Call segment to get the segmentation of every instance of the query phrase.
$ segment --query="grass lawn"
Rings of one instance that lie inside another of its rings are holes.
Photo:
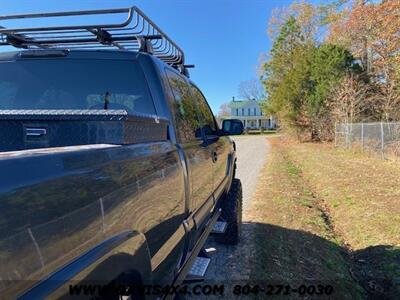
[[[258,248],[254,257],[253,270],[253,278],[271,280],[290,283],[329,284],[334,286],[333,299],[360,299],[370,296],[385,299],[395,299],[400,297],[400,162],[388,162],[320,144],[299,144],[284,141],[280,138],[270,137],[271,149],[266,170],[262,173],[252,206],[247,213],[247,219],[257,224],[254,235],[255,243]]]
[[[273,135],[277,134],[277,130],[271,129],[267,129],[262,131],[258,129],[256,130],[248,130],[246,133],[246,131],[242,134],[247,135]]]

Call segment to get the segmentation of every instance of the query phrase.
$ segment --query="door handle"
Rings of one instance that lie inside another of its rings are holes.
[[[214,151],[212,153],[212,161],[215,163],[217,161],[218,157],[217,153],[218,152]]]

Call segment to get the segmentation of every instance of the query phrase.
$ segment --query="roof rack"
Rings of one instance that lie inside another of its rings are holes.
[[[110,23],[83,25],[67,25],[6,28],[0,25],[0,46],[10,45],[17,48],[30,49],[98,49],[111,48],[132,51],[138,51],[150,53],[154,55],[173,67],[179,70],[188,77],[187,68],[193,67],[193,65],[185,65],[185,58],[182,49],[176,44],[153,22],[137,7],[126,8],[76,11],[0,16],[0,21],[19,20],[46,19],[60,17],[70,18],[71,21],[77,16],[114,15],[126,14],[126,19],[121,23]]]

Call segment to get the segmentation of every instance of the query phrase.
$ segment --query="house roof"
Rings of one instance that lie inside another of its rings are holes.
[[[245,106],[245,104],[249,101],[232,101],[229,103],[229,107],[232,108],[240,108]]]
[[[236,101],[232,101],[229,103],[229,107],[235,109],[244,107],[249,103],[254,101],[259,105],[260,105],[265,101],[263,100],[234,100]]]

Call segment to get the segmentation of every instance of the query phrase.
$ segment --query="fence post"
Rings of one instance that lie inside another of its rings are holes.
[[[353,123],[351,123],[350,128],[350,132],[349,145],[349,149],[352,148],[353,136],[352,137],[353,133]]]
[[[381,151],[382,159],[384,159],[384,135],[383,122],[381,122]]]
[[[346,131],[345,129],[346,135],[346,148],[349,149],[349,125],[350,124],[346,123]]]
[[[361,123],[361,150],[363,153],[364,149],[364,123]]]
[[[334,140],[335,138],[334,143],[336,144],[334,144],[336,148],[337,146],[337,122],[335,122],[335,135]]]

